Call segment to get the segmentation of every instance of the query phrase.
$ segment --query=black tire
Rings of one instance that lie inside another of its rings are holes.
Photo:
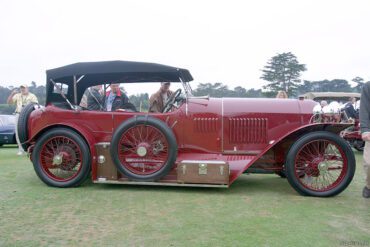
[[[286,178],[285,170],[281,170],[283,171],[279,171],[275,172],[278,176],[282,178]]]
[[[110,151],[112,159],[115,165],[119,171],[130,179],[136,181],[155,181],[160,179],[164,176],[167,175],[175,163],[177,156],[177,144],[176,139],[172,131],[165,123],[158,119],[148,116],[138,116],[129,119],[122,123],[116,130],[113,134],[112,143],[111,141]],[[135,126],[141,124],[152,126],[156,128],[163,134],[166,139],[168,143],[168,157],[163,167],[159,170],[151,174],[146,175],[136,174],[132,172],[121,164],[121,162],[118,156],[118,151],[117,151],[121,137],[126,131]]]
[[[291,147],[287,155],[285,167],[285,172],[287,176],[287,180],[294,189],[302,195],[306,196],[327,197],[334,196],[340,193],[345,190],[352,180],[355,172],[356,165],[356,161],[353,152],[351,148],[346,141],[337,135],[330,132],[324,131],[318,131],[316,132],[308,133],[296,141]],[[310,189],[302,185],[299,180],[295,175],[295,160],[297,155],[301,148],[310,142],[314,141],[316,140],[324,140],[329,141],[334,143],[343,151],[344,155],[347,159],[347,171],[341,180],[338,185],[331,189],[326,191],[318,191]]]
[[[34,109],[35,104],[33,103],[29,103],[31,104],[26,105],[21,111],[19,115],[17,127],[18,134],[21,145],[25,152],[27,150],[29,146],[27,143],[25,143],[28,139],[28,119],[30,115]]]
[[[358,151],[362,152],[364,151],[365,141],[363,141],[355,140],[353,143],[353,147]]]
[[[62,188],[72,187],[76,187],[80,185],[85,181],[89,174],[91,169],[91,157],[89,148],[87,144],[83,138],[78,134],[72,130],[65,128],[55,128],[47,132],[37,140],[34,148],[32,154],[32,158],[34,169],[39,178],[46,184],[50,186]],[[42,165],[40,162],[40,153],[45,143],[51,138],[55,137],[59,136],[73,140],[80,149],[82,156],[83,162],[81,163],[81,167],[76,176],[71,179],[67,181],[58,181],[50,177],[47,173],[42,167]]]

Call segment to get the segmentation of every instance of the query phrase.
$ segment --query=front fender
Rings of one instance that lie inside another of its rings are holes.
[[[284,146],[284,142],[285,143],[289,144],[289,141],[293,141],[297,139],[307,133],[315,131],[329,131],[333,133],[338,134],[343,130],[347,128],[353,124],[339,123],[314,123],[312,124],[304,125],[289,132],[275,140],[271,140],[268,146],[264,150],[254,157],[252,161],[247,164],[237,173],[231,177],[231,183],[235,181],[239,176],[260,159],[270,150],[274,148],[279,145]]]

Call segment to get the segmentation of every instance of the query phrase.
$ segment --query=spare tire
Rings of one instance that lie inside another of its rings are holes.
[[[110,150],[113,162],[119,171],[130,179],[137,181],[152,181],[159,180],[169,172],[175,163],[177,156],[177,146],[176,139],[171,129],[161,120],[148,116],[136,116],[125,121],[119,126],[113,134]]]
[[[17,126],[18,137],[22,147],[23,148],[25,152],[29,146],[26,142],[28,139],[28,119],[31,113],[35,108],[35,104],[33,103],[31,103],[22,108],[22,109],[19,115]]]

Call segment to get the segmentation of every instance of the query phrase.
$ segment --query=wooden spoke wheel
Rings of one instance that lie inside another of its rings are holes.
[[[89,149],[83,138],[73,131],[68,129],[60,128],[53,129],[42,136],[37,142],[33,151],[33,162],[35,171],[42,181],[51,186],[60,187],[71,187],[80,185],[86,178],[90,170],[90,154]]]
[[[289,181],[293,188],[303,195],[318,196],[333,196],[340,193],[348,186],[352,179],[355,171],[355,159],[352,151],[348,144],[340,137],[330,132],[321,131],[307,134],[294,143],[288,154],[285,170]]]
[[[120,163],[131,172],[138,175],[149,175],[157,172],[165,166],[169,156],[168,149],[168,143],[163,133],[158,129],[152,126],[140,124],[130,128],[121,135],[118,148]]]
[[[127,120],[118,127],[113,136],[111,147],[111,154],[117,169],[131,179],[139,181],[150,181],[157,180],[164,176],[169,172],[176,160],[177,154],[177,146],[175,137],[171,129],[163,122],[155,118],[143,116],[139,116],[134,118]]]

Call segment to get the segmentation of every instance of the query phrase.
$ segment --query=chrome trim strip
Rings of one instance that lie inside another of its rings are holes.
[[[226,150],[222,153],[227,154],[238,154],[253,155],[257,155],[261,153],[263,151],[240,151],[236,150],[238,151],[232,150]]]
[[[202,99],[209,100],[210,98],[210,96],[208,95],[204,96],[191,96],[188,98],[195,99]]]
[[[186,116],[188,116],[188,98],[186,99],[185,108],[186,112]]]
[[[94,145],[110,145],[110,142],[99,142]]]
[[[224,98],[221,98],[222,102],[221,117],[221,152],[224,152]]]
[[[208,164],[226,164],[226,162],[218,160],[183,160],[179,163],[197,164],[199,163]]]
[[[226,185],[204,184],[191,184],[175,183],[177,182],[172,183],[168,182],[169,183],[159,182],[143,182],[129,181],[109,180],[102,181],[94,180],[93,183],[102,184],[116,184],[135,185],[144,185],[149,186],[147,185],[154,186],[169,186],[188,187],[201,187],[220,188],[227,188],[230,186]]]

